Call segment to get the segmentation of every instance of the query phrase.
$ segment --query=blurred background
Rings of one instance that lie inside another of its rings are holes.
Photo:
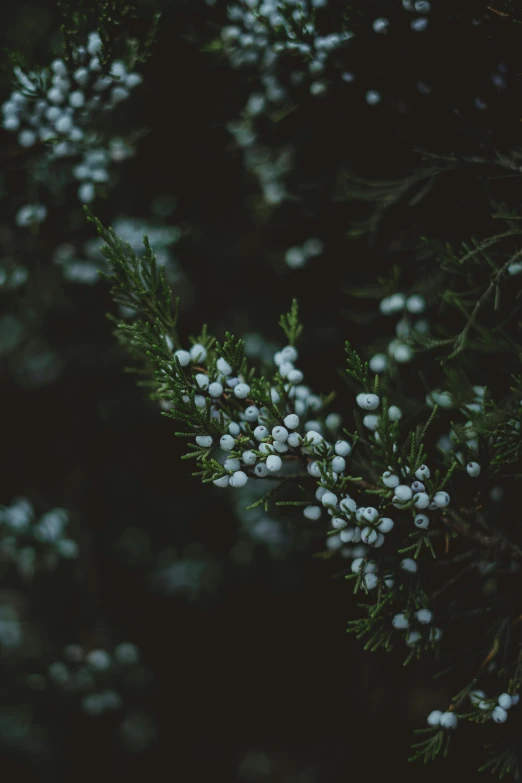
[[[464,771],[473,780],[475,754],[463,727],[450,767],[407,765],[412,733],[431,709],[448,702],[458,685],[447,679],[430,682],[438,662],[402,666],[401,655],[370,655],[346,631],[346,621],[358,611],[339,559],[313,557],[324,550],[324,534],[298,515],[243,511],[251,499],[202,485],[181,458],[185,446],[131,373],[106,314],[116,312],[105,283],[97,279],[101,249],[76,197],[78,186],[69,172],[42,167],[39,147],[23,150],[12,133],[0,131],[0,284],[1,461],[0,656],[0,753],[5,779],[36,781],[134,780],[172,775],[186,781],[226,780],[259,783],[329,783],[356,774],[405,781]],[[335,84],[321,96],[289,92],[278,119],[256,118],[257,140],[270,150],[290,150],[280,167],[287,195],[276,202],[245,162],[245,147],[231,130],[260,81],[255,69],[234,66],[217,42],[227,21],[225,4],[141,0],[113,27],[115,56],[124,57],[127,38],[146,39],[155,12],[163,12],[148,60],[136,68],[144,82],[103,121],[134,149],[90,207],[138,250],[142,234],[147,233],[181,302],[181,333],[187,341],[205,323],[220,340],[226,330],[247,337],[247,349],[254,361],[266,361],[285,342],[276,322],[296,295],[304,324],[300,365],[317,392],[338,392],[333,409],[346,415],[343,344],[348,339],[367,356],[389,329],[379,316],[377,301],[393,289],[398,267],[406,282],[414,277],[417,246],[424,235],[462,238],[479,229],[488,205],[477,174],[461,166],[417,204],[399,195],[383,213],[378,232],[365,233],[376,197],[367,182],[410,176],[419,166],[420,150],[486,156],[517,143],[520,132],[519,36],[512,6],[493,14],[484,3],[436,4],[425,36],[405,28],[389,38],[370,34],[375,17],[403,13],[402,3],[349,4],[355,22],[365,31],[348,53],[355,81]],[[60,25],[73,13],[66,3],[8,2],[1,11],[2,101],[12,91],[13,55],[29,70],[46,65],[61,51]],[[319,239],[321,251],[300,269],[291,268],[286,252],[312,238]],[[29,228],[16,225],[20,208],[36,200],[47,204],[47,219]],[[78,39],[85,38],[104,3],[78,4]],[[72,674],[87,678],[87,692],[105,693],[106,707],[86,699]],[[100,656],[84,661],[91,651],[110,651],[110,668]],[[380,90],[379,107],[367,102],[367,90]],[[135,644],[140,654],[119,648],[123,642]]]

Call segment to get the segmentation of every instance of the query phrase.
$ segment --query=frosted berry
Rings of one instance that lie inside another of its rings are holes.
[[[220,447],[225,451],[231,451],[235,445],[235,441],[233,437],[228,434],[224,434],[220,439]]]
[[[282,458],[277,455],[272,455],[267,458],[266,463],[268,470],[272,473],[278,472],[282,466]]]
[[[499,706],[498,706],[493,709],[491,714],[491,718],[494,722],[499,723],[503,723],[507,720],[508,714],[506,710]]]
[[[190,352],[190,356],[193,362],[204,362],[207,357],[207,350],[201,343],[197,343],[191,347]]]
[[[201,435],[196,437],[196,444],[203,448],[208,448],[212,446],[213,438],[209,435]]]
[[[346,467],[346,462],[344,458],[339,456],[332,459],[331,466],[334,471],[338,473],[342,473]]]
[[[502,693],[498,698],[498,704],[502,709],[507,710],[512,706],[512,697],[507,693]]]
[[[433,498],[433,501],[437,508],[444,508],[448,506],[450,502],[450,496],[445,492],[440,491],[436,493]]]
[[[248,477],[243,471],[237,470],[239,471],[234,472],[230,479],[230,486],[237,488],[243,487],[247,483]]]
[[[386,487],[394,489],[399,485],[400,481],[398,476],[389,471],[385,471],[382,476],[383,483]]]
[[[210,383],[208,387],[208,391],[211,396],[215,398],[220,397],[223,393],[223,386],[218,382],[212,382],[214,383]]]
[[[396,498],[400,502],[406,502],[411,499],[413,494],[411,489],[406,485],[400,485],[395,488],[394,496],[394,500]]]
[[[394,526],[394,521],[390,518],[381,518],[377,524],[377,528],[380,532],[385,534],[390,532]]]
[[[299,417],[295,414],[288,414],[284,419],[284,424],[286,428],[291,429],[296,429],[299,425]]]
[[[380,400],[378,396],[374,394],[363,394],[358,394],[356,399],[357,403],[362,409],[371,411],[376,409],[379,405]]]
[[[409,573],[415,573],[417,570],[417,563],[411,558],[406,558],[401,561],[400,566],[403,570]]]
[[[415,617],[419,623],[425,625],[430,623],[433,619],[433,615],[431,611],[427,609],[421,609],[415,612]]]
[[[350,444],[346,441],[342,440],[338,440],[335,444],[334,448],[335,454],[341,457],[345,457],[350,455],[352,448]]]
[[[446,711],[441,715],[440,722],[440,727],[451,730],[455,728],[458,722],[458,718],[455,713],[450,711]]]
[[[245,399],[249,395],[250,391],[250,385],[243,383],[238,383],[234,388],[234,393],[237,398],[241,399]]]
[[[182,367],[185,367],[189,365],[191,361],[191,356],[189,352],[184,350],[177,350],[174,355],[177,359]]]
[[[318,520],[321,516],[321,508],[317,506],[310,505],[304,508],[303,514],[306,518],[312,520]]]
[[[403,613],[397,613],[392,619],[392,626],[398,630],[403,630],[409,627],[409,623],[406,617]]]
[[[203,373],[197,373],[195,376],[195,380],[198,387],[203,390],[207,389],[207,388],[209,384],[209,380],[208,375],[207,375]]]
[[[469,476],[474,477],[480,476],[479,475],[481,471],[481,466],[476,462],[471,462],[466,465],[466,470]]]
[[[420,492],[415,494],[413,500],[413,504],[416,508],[420,509],[424,509],[428,507],[430,502],[429,497],[425,492]]]
[[[424,514],[417,514],[414,519],[414,523],[417,528],[422,529],[426,529],[429,527],[430,521],[429,517]]]
[[[422,481],[426,479],[430,478],[431,473],[429,468],[425,465],[423,464],[416,470],[415,474],[416,478]]]
[[[217,370],[221,373],[226,376],[230,375],[232,371],[231,365],[222,357],[219,357],[216,363]]]
[[[262,425],[258,425],[254,430],[254,436],[256,440],[260,441],[268,437],[269,433],[267,428]]]
[[[361,536],[361,540],[365,543],[369,545],[374,544],[377,539],[377,535],[378,535],[376,530],[370,527],[367,527],[362,530]]]
[[[284,442],[288,439],[288,435],[289,435],[288,431],[285,427],[277,426],[272,429],[272,437],[277,441]]]

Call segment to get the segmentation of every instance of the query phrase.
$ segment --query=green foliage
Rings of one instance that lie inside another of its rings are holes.
[[[293,346],[301,335],[303,328],[299,321],[299,311],[297,299],[293,299],[290,311],[280,317],[279,324],[283,330],[287,338],[289,344]]]

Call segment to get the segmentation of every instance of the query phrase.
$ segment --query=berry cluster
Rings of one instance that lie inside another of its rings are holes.
[[[66,529],[69,523],[69,516],[65,509],[58,508],[52,509],[37,518],[32,505],[26,498],[15,498],[10,506],[0,508],[0,557],[2,561],[12,563],[21,575],[28,579],[32,578],[38,570],[53,570],[61,559],[75,559],[78,555],[78,543],[67,535]]]
[[[131,92],[143,79],[138,73],[128,72],[124,61],[114,60],[108,68],[102,65],[99,56],[103,45],[98,33],[90,33],[86,46],[75,49],[70,64],[58,58],[40,72],[27,74],[19,67],[15,67],[14,74],[18,83],[16,88],[2,106],[3,126],[8,132],[17,133],[18,144],[24,148],[43,147],[45,159],[50,162],[63,158],[76,159],[72,175],[81,183],[78,189],[78,197],[84,204],[94,201],[97,186],[109,182],[109,163],[123,160],[133,153],[132,148],[117,137],[109,140],[106,146],[100,146],[100,135],[93,130],[93,122],[96,115],[113,109],[129,97]],[[19,210],[16,223],[22,226],[45,220],[45,206],[32,204]]]

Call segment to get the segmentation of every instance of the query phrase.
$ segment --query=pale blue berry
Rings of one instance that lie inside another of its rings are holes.
[[[209,435],[200,435],[196,437],[196,444],[203,448],[210,448],[212,445],[213,440],[211,436]]]
[[[433,620],[433,615],[431,611],[427,609],[421,609],[415,612],[415,616],[418,622],[423,625],[429,624]]]
[[[346,462],[344,458],[339,456],[337,456],[332,459],[331,466],[334,471],[338,473],[342,473],[346,467]]]
[[[226,376],[230,375],[232,371],[231,365],[222,357],[219,357],[216,363],[217,370],[221,373]]]
[[[184,367],[189,365],[191,361],[191,356],[189,352],[184,350],[177,350],[174,355],[178,360],[181,366]]]
[[[220,447],[225,451],[231,451],[235,445],[235,441],[233,437],[229,434],[224,434],[220,439]]]
[[[281,426],[277,426],[272,429],[272,436],[275,441],[285,442],[288,438],[289,434],[287,429]]]
[[[295,414],[288,414],[284,419],[284,424],[286,428],[294,430],[299,426],[299,417]]]
[[[260,413],[259,409],[256,405],[251,405],[246,408],[244,412],[245,418],[247,422],[257,421]]]
[[[445,492],[440,491],[436,493],[433,498],[433,502],[437,508],[444,508],[448,506],[450,502],[450,496]]]
[[[417,514],[414,519],[414,523],[417,528],[422,529],[426,529],[429,527],[430,521],[429,517],[424,514]]]
[[[258,425],[254,430],[254,436],[256,440],[261,441],[266,438],[268,437],[269,433],[268,429],[263,425]]]
[[[234,388],[234,393],[237,398],[241,399],[245,399],[249,395],[250,391],[250,385],[243,383],[238,383]]]
[[[214,382],[209,384],[208,389],[209,394],[214,398],[220,397],[223,393],[223,386],[218,382]]]
[[[266,463],[268,470],[272,473],[276,473],[281,469],[282,465],[282,459],[277,455],[272,454],[267,458]]]
[[[209,380],[208,375],[207,375],[203,373],[197,373],[195,376],[195,380],[198,387],[203,390],[207,389],[209,384]]]
[[[334,450],[337,455],[343,457],[349,456],[351,452],[352,448],[348,442],[344,440],[339,440],[335,443]]]
[[[190,352],[190,357],[193,362],[204,362],[207,357],[207,351],[205,347],[200,343],[196,343],[191,347]]]
[[[392,626],[398,630],[403,630],[408,628],[409,623],[404,613],[397,613],[392,619]]]
[[[441,715],[440,722],[440,726],[446,729],[454,729],[457,725],[458,721],[458,717],[454,712],[450,711],[446,711]]]
[[[309,505],[304,509],[303,513],[306,518],[312,520],[318,520],[321,516],[321,508],[318,506]]]
[[[388,533],[392,530],[394,526],[394,521],[390,518],[385,518],[387,517],[379,519],[377,526],[377,529],[384,534]]]
[[[243,471],[238,470],[230,477],[230,481],[229,483],[231,487],[238,488],[243,487],[247,483],[248,477]]]
[[[479,475],[481,471],[481,466],[476,462],[471,462],[466,465],[466,470],[469,476],[474,477],[480,476]]]

